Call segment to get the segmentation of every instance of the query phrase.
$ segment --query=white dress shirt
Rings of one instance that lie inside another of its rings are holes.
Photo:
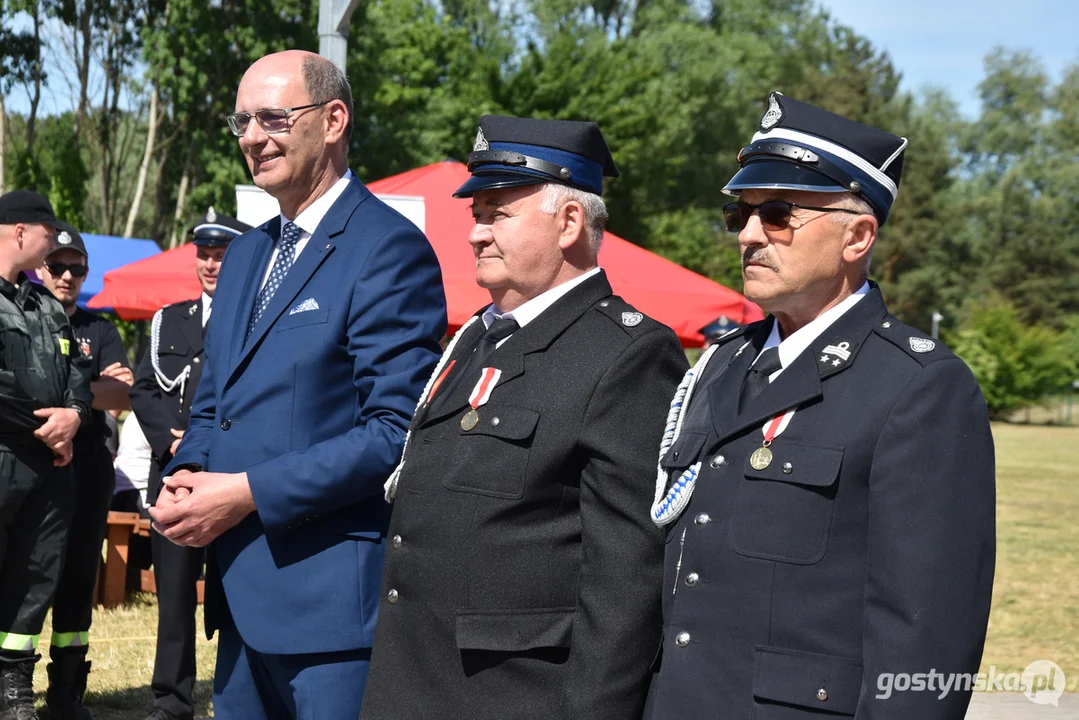
[[[761,352],[773,347],[778,347],[781,369],[769,375],[769,382],[773,382],[781,373],[829,327],[861,300],[869,291],[869,285],[867,281],[853,294],[825,312],[786,338],[781,340],[778,320],[774,319],[772,330]]]
[[[201,297],[202,305],[202,327],[205,328],[208,322],[212,308],[212,297],[207,294],[208,293],[203,292]]]
[[[287,222],[292,222],[300,228],[301,233],[295,249],[293,263],[297,260],[314,232],[332,206],[343,193],[354,176],[351,170],[347,170],[345,174],[328,190],[303,211],[294,219],[289,219],[282,213],[280,217],[282,231]],[[278,255],[278,248],[276,242],[260,285],[260,289],[266,284]]]
[[[133,489],[138,491],[145,506],[152,453],[152,449],[141,428],[134,413],[129,413],[120,430],[118,451],[114,461],[116,480],[114,494]]]
[[[483,312],[482,319],[488,329],[496,319],[510,318],[517,321],[519,327],[523,327],[534,320],[558,300],[589,278],[598,274],[602,268],[597,267],[583,274],[554,287],[527,301],[513,311],[500,314],[493,303]],[[499,347],[510,337],[508,336],[495,346]]]

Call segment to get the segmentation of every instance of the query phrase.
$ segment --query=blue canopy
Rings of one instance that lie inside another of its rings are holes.
[[[81,289],[77,304],[84,307],[89,299],[103,290],[103,275],[111,270],[162,252],[153,240],[135,239],[81,233],[89,256],[89,273]]]

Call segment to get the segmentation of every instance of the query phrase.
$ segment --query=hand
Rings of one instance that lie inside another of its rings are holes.
[[[53,462],[55,467],[63,467],[70,463],[73,456],[73,444],[71,440],[69,440],[49,446],[56,456]]]
[[[185,431],[170,428],[170,432],[175,439],[170,446],[169,452],[174,457],[179,446]],[[188,471],[180,471],[184,473]]]
[[[34,432],[35,436],[51,448],[55,445],[71,441],[74,437],[81,423],[81,418],[76,410],[69,408],[45,408],[34,411],[35,416],[47,419],[45,423]]]
[[[100,375],[104,377],[108,377],[119,381],[131,387],[134,382],[134,375],[130,368],[125,367],[119,362],[115,362],[101,371]]]
[[[229,474],[221,473],[179,471],[166,479],[156,505],[150,512],[158,531],[176,544],[193,547],[203,547],[240,522],[256,509],[246,473]]]

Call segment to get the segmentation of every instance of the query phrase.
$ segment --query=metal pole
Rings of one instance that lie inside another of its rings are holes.
[[[340,68],[344,72],[346,68],[347,52],[347,38],[351,17],[360,0],[320,0],[319,12],[318,29],[320,39],[319,54],[328,59]]]
[[[941,313],[934,311],[932,315],[932,324],[931,335],[933,339],[939,339],[939,323],[944,317]]]

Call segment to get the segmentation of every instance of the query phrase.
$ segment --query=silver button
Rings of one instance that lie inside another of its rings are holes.
[[[689,633],[683,631],[678,634],[675,639],[676,645],[680,647],[687,647],[690,641],[691,637]]]
[[[718,455],[713,456],[709,463],[710,467],[714,469],[718,468],[725,464],[725,457],[722,455],[716,454]]]
[[[201,361],[202,360],[198,357],[195,357],[193,360],[194,363],[200,363]]]
[[[696,586],[699,580],[699,576],[696,572],[687,574],[685,580],[685,584],[690,587]]]
[[[822,702],[827,701],[828,697],[828,692],[823,687],[816,692],[816,698]]]
[[[891,325],[890,321],[884,321],[881,326],[886,329],[891,327]]]
[[[395,549],[400,549],[402,542],[402,537],[398,534],[394,535],[391,541],[392,547]]]
[[[498,426],[501,420],[497,417],[493,417],[491,420],[491,425],[494,426]]]
[[[789,462],[785,462],[782,467],[782,471],[786,474],[791,474],[793,471],[793,465]]]
[[[694,520],[695,524],[702,525],[709,523],[711,520],[710,516],[706,513],[700,513]]]
[[[600,306],[605,308],[609,306],[609,301],[605,301],[607,300],[600,302]]]
[[[399,598],[399,592],[395,589],[390,589],[387,594],[387,598],[390,604],[396,604]]]

